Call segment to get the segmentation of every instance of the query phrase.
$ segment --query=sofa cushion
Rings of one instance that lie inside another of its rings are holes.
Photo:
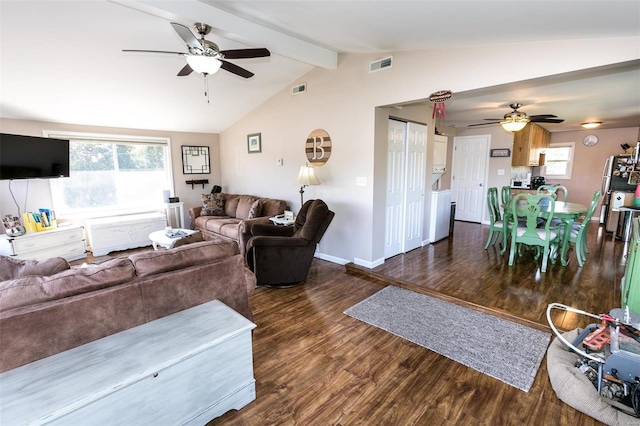
[[[130,255],[129,258],[135,267],[138,278],[147,276],[185,268],[206,263],[216,259],[227,257],[239,254],[237,243],[220,239],[220,240],[207,241],[194,243],[168,250],[156,251],[147,251]]]
[[[59,272],[70,269],[70,266],[66,259],[60,257],[50,258],[42,261],[26,260],[5,256],[0,256],[0,281],[9,280],[34,275],[39,275],[44,276],[53,275]]]
[[[253,196],[249,195],[241,195],[237,198],[239,199],[238,204],[236,211],[235,217],[239,219],[248,219],[250,211],[257,198]]]
[[[239,200],[239,196],[238,195],[228,194],[220,194],[224,196],[225,200],[225,212],[226,216],[232,217],[236,217],[236,213],[238,205]]]
[[[112,286],[130,281],[136,277],[135,270],[131,262],[125,258],[118,258],[95,265],[87,265],[86,267],[66,270],[50,276],[31,276],[0,282],[0,312],[17,307],[63,298]]]
[[[287,205],[285,201],[281,200],[272,199],[266,198],[261,199],[262,207],[261,216],[272,217],[283,213],[287,209]]]
[[[230,225],[237,227],[240,221],[239,219],[224,216],[223,217],[199,216],[195,221],[197,227],[201,229],[207,230],[219,234],[224,235],[222,229],[224,227]]]
[[[262,212],[262,201],[258,198],[252,205],[248,214],[247,219],[252,219],[258,217],[260,217]]]
[[[201,199],[203,203],[203,207],[200,214],[204,216],[225,216],[225,198],[219,194],[202,194]]]

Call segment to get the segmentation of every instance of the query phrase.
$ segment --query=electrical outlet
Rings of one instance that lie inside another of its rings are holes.
[[[503,175],[505,174],[505,170],[503,169],[498,169],[497,172],[498,175]]]
[[[367,184],[367,178],[365,177],[357,177],[356,180],[356,186],[366,186]]]

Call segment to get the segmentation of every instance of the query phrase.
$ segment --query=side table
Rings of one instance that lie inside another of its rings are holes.
[[[173,222],[175,218],[175,228],[184,228],[184,202],[176,202],[174,203],[165,203],[164,207],[168,225],[173,227]]]

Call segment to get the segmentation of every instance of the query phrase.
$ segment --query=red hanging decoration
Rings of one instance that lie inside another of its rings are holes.
[[[446,118],[445,101],[451,98],[453,94],[450,90],[443,90],[435,92],[430,95],[429,99],[434,105],[432,116],[432,118],[437,119],[441,119]]]

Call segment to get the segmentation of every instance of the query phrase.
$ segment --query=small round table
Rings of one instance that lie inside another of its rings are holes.
[[[153,249],[157,251],[159,246],[169,249],[173,248],[177,241],[190,235],[194,234],[198,232],[193,230],[179,228],[171,230],[177,236],[171,237],[167,236],[164,230],[156,231],[149,234],[149,238],[152,242]]]

